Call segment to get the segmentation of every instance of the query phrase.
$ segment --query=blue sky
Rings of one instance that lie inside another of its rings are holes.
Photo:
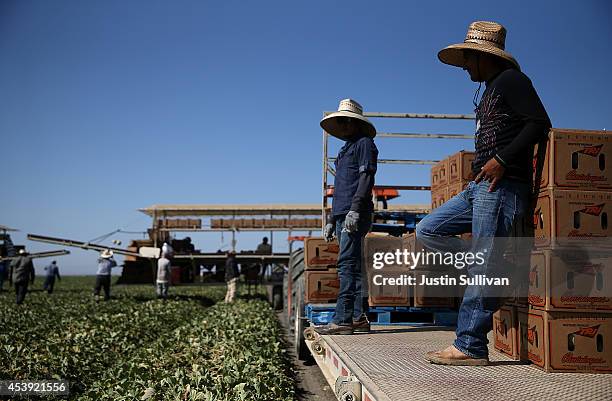
[[[135,231],[147,229],[151,221],[136,209],[159,203],[315,203],[320,201],[321,169],[321,131],[318,124],[323,111],[336,109],[339,100],[349,96],[361,102],[367,111],[450,113],[471,113],[475,86],[463,70],[441,64],[435,55],[445,45],[463,41],[468,24],[474,20],[495,20],[508,28],[506,46],[532,80],[556,128],[611,129],[612,104],[609,71],[612,64],[612,8],[608,1],[520,1],[500,3],[488,1],[437,2],[235,1],[4,1],[0,1],[0,126],[3,172],[0,223],[21,229],[13,238],[37,251],[54,247],[25,241],[26,232],[88,240],[119,228]],[[379,139],[380,157],[438,159],[461,149],[473,149],[471,141],[442,141]],[[473,122],[373,120],[380,131],[473,133]],[[381,184],[428,184],[428,168],[381,167],[376,181]],[[94,273],[96,253],[74,250],[59,261],[65,273]],[[215,251],[223,242],[218,234],[193,236],[199,249]],[[239,234],[238,248],[255,247],[261,234]],[[404,192],[402,203],[429,203],[429,194]],[[288,249],[280,233],[276,236],[275,247],[279,252]],[[109,238],[129,241],[129,234]],[[340,145],[333,139],[332,152]]]

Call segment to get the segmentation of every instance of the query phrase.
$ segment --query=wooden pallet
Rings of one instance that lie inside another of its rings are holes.
[[[368,317],[372,325],[408,325],[412,326],[419,325],[454,326],[456,326],[458,312],[447,308],[428,308],[406,307],[371,307],[368,313]]]

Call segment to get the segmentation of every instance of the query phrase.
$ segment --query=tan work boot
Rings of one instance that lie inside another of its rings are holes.
[[[473,358],[463,353],[453,346],[452,345],[441,351],[429,352],[425,355],[427,360],[434,364],[460,366],[485,366],[489,364],[488,358]]]

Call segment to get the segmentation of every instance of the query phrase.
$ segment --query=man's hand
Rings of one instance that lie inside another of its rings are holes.
[[[358,227],[359,213],[354,211],[349,211],[346,216],[344,222],[344,228],[345,228],[347,232],[352,233],[357,231]]]
[[[477,183],[483,180],[492,182],[488,191],[491,192],[495,189],[499,181],[503,176],[505,172],[505,168],[494,158],[492,158],[485,164],[475,178],[475,182]]]
[[[330,223],[326,224],[326,225],[323,230],[323,236],[325,240],[325,241],[329,242],[333,241],[335,233],[335,224]]]

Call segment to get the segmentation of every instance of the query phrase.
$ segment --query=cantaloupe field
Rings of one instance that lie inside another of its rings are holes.
[[[291,361],[286,353],[279,324],[273,311],[264,299],[239,299],[233,304],[224,304],[225,286],[179,286],[170,288],[170,297],[166,302],[156,299],[153,285],[112,286],[111,301],[96,303],[91,295],[95,277],[66,277],[56,284],[56,291],[51,296],[41,290],[42,282],[39,277],[22,305],[15,305],[13,288],[0,293],[0,380],[26,379],[31,380],[61,378],[70,382],[70,400],[294,400],[294,385],[291,372]]]

